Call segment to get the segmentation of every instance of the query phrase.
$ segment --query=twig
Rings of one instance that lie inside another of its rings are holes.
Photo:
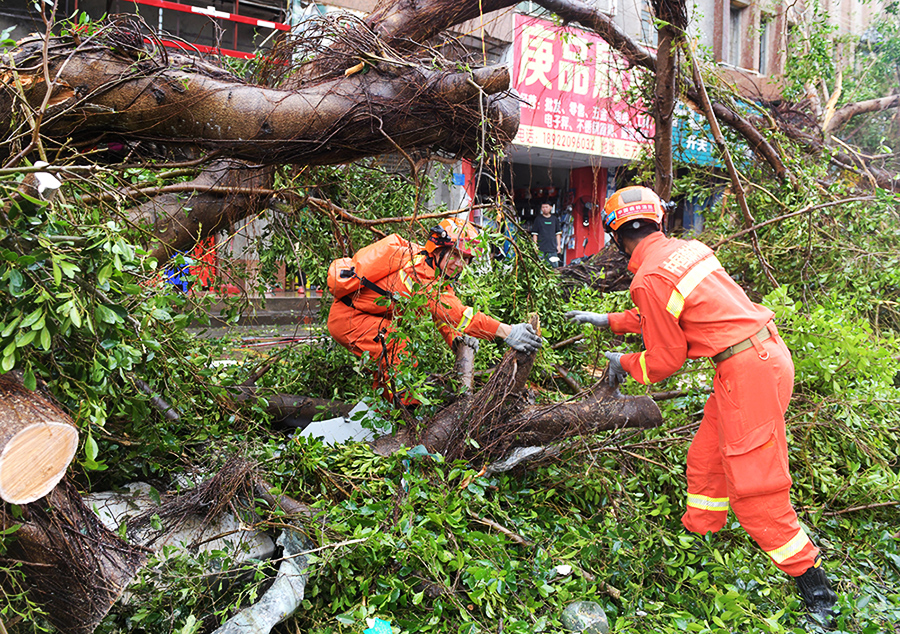
[[[575,379],[571,377],[566,369],[559,365],[553,365],[558,374],[561,379],[571,388],[577,393],[581,392],[583,388]]]
[[[161,396],[155,395],[150,385],[136,376],[132,375],[132,379],[138,389],[148,395],[150,404],[161,413],[167,420],[176,421],[180,420],[181,415],[179,411],[167,403]]]
[[[740,237],[750,232],[768,225],[800,215],[824,208],[848,203],[859,202],[863,202],[875,200],[876,196],[866,196],[854,198],[843,199],[806,207],[798,211],[783,215],[757,224],[732,235],[722,239],[712,246],[713,251],[717,249],[727,242]]]
[[[655,401],[669,400],[695,394],[707,394],[713,391],[711,387],[704,388],[699,388],[688,391],[667,391],[650,393],[647,395]]]
[[[554,344],[549,347],[554,350],[573,344],[584,339],[584,335],[578,335]]]
[[[836,136],[832,136],[831,139],[846,149],[857,161],[860,168],[867,177],[868,178],[873,189],[877,188],[878,184],[876,179],[869,169],[864,159],[852,148],[846,143]]]
[[[617,450],[636,459],[642,460],[650,463],[662,468],[664,468],[667,466],[658,462],[635,453],[626,450],[619,447]]]
[[[520,535],[491,520],[472,514],[473,519],[478,522],[486,525],[506,535],[518,544],[525,546],[531,546],[532,543]]]
[[[159,187],[132,188],[124,191],[108,192],[100,194],[85,194],[79,198],[78,202],[85,204],[97,202],[107,202],[114,201],[120,198],[136,198],[140,196],[155,196],[166,193],[196,192],[201,193],[218,193],[222,194],[272,196],[279,194],[279,190],[264,188],[251,188],[216,186],[201,187],[189,184],[176,184]]]
[[[332,544],[326,545],[292,554],[273,561],[281,561],[319,552],[324,550],[340,548],[341,547],[366,542],[368,538],[359,538],[357,539],[349,540]]]
[[[888,502],[878,503],[846,508],[841,510],[821,513],[824,516],[836,516],[857,511],[878,508],[900,505],[900,501],[892,501]]]
[[[368,219],[360,217],[351,212],[336,205],[330,201],[312,197],[308,197],[305,202],[324,211],[335,214],[346,220],[363,227],[373,227],[385,224],[397,224],[408,223],[414,219],[417,220],[457,216],[462,212],[470,208],[441,212],[437,212],[425,214],[417,214],[414,216],[392,217],[388,218]],[[473,208],[485,208],[490,207],[493,205],[485,204],[472,207]]]

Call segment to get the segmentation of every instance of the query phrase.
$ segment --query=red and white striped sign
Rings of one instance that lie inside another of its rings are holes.
[[[165,0],[132,0],[137,4],[150,6],[217,18],[230,21],[253,25],[258,27],[289,31],[290,25],[247,17],[217,10],[213,6],[199,7],[187,4],[182,4]]]

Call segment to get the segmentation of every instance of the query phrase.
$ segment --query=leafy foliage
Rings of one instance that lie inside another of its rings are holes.
[[[691,536],[681,528],[685,453],[702,411],[712,372],[707,363],[688,363],[683,371],[651,389],[681,394],[660,403],[667,423],[659,430],[609,432],[568,444],[560,460],[507,475],[483,476],[480,464],[451,463],[416,447],[388,458],[375,457],[364,444],[326,446],[316,439],[287,438],[271,430],[263,414],[269,390],[376,404],[368,364],[329,342],[262,355],[229,338],[202,338],[186,327],[206,314],[191,308],[197,297],[174,293],[140,245],[142,237],[117,219],[120,210],[62,200],[49,204],[13,195],[21,176],[3,172],[0,180],[5,206],[0,246],[0,370],[21,372],[26,386],[48,390],[72,414],[85,440],[72,475],[94,491],[139,479],[170,487],[176,474],[201,463],[213,470],[229,452],[253,457],[276,489],[310,505],[318,515],[304,527],[324,549],[314,554],[304,607],[276,631],[318,634],[360,632],[367,617],[380,616],[401,632],[560,632],[559,613],[573,600],[593,600],[605,607],[616,632],[815,632],[789,579],[776,570],[734,521],[717,535]],[[780,285],[772,288],[745,234],[741,213],[730,195],[706,217],[704,239],[753,298],[772,308],[796,363],[796,387],[788,421],[795,503],[808,531],[826,554],[826,566],[840,593],[839,630],[862,633],[895,631],[900,617],[900,545],[896,536],[898,487],[900,274],[897,196],[881,191],[862,195],[851,181],[776,138],[798,183],[774,183],[760,166],[743,163],[751,212],[759,227],[760,250]],[[526,237],[512,240],[506,259],[479,261],[454,283],[464,301],[509,323],[537,312],[548,344],[584,334],[579,344],[542,350],[532,378],[539,400],[565,399],[572,390],[555,378],[557,365],[588,386],[602,368],[604,350],[640,350],[640,339],[575,328],[562,315],[571,308],[609,312],[629,307],[628,293],[601,294],[586,286],[567,298]],[[163,552],[131,587],[135,600],[110,613],[101,632],[192,633],[211,629],[264,591],[272,568],[254,561],[231,575],[208,570],[232,566],[226,555]],[[284,264],[306,273],[308,286],[323,286],[327,262],[371,241],[373,230],[287,201],[267,214],[268,225],[258,242],[260,290],[277,284]],[[368,221],[424,211],[434,182],[381,170],[374,161],[355,165],[282,172],[278,182],[301,200],[307,194],[327,199]],[[451,374],[452,357],[428,320],[421,319],[422,298],[406,302],[397,325],[418,364],[404,364],[397,383],[426,402],[426,414],[446,398],[431,379]],[[37,606],[30,603],[14,563],[3,559],[5,545],[16,536],[14,528],[0,536],[0,567],[5,577],[0,617],[22,633],[47,629]],[[835,69],[823,20],[789,65],[796,94],[812,80],[834,81]],[[867,77],[889,82],[896,3],[881,27],[884,68],[873,63],[846,84],[862,98]],[[675,194],[691,198],[726,186],[721,173],[691,168],[676,181]],[[273,368],[259,380],[263,398],[239,405],[230,390],[268,360]],[[138,379],[179,409],[180,419],[170,421],[153,408]],[[485,341],[475,358],[478,369],[488,370],[505,348]],[[377,226],[422,241],[429,222]],[[133,183],[157,183],[154,169],[130,169],[115,177]],[[106,174],[78,186],[94,192],[118,182]],[[271,512],[259,526],[279,531],[284,518]],[[492,232],[485,240],[504,246],[509,236]],[[644,394],[645,388],[629,381],[624,390]]]

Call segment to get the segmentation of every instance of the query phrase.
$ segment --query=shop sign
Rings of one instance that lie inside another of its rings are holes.
[[[673,138],[672,142],[674,159],[690,164],[724,168],[724,164],[718,157],[718,153],[714,139],[708,123],[705,117],[679,102],[676,106],[674,114]]]
[[[653,136],[652,118],[625,102],[625,93],[631,81],[631,71],[622,57],[613,51],[598,35],[526,15],[516,14],[514,44],[514,85],[522,101],[520,126],[514,144],[605,156],[629,160],[634,158]]]

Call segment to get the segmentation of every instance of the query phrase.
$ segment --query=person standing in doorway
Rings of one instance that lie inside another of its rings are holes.
[[[556,268],[560,265],[562,249],[561,242],[562,229],[558,217],[552,214],[552,205],[544,202],[541,206],[541,215],[535,218],[532,224],[531,234],[533,240],[537,245],[544,259],[552,268]]]

